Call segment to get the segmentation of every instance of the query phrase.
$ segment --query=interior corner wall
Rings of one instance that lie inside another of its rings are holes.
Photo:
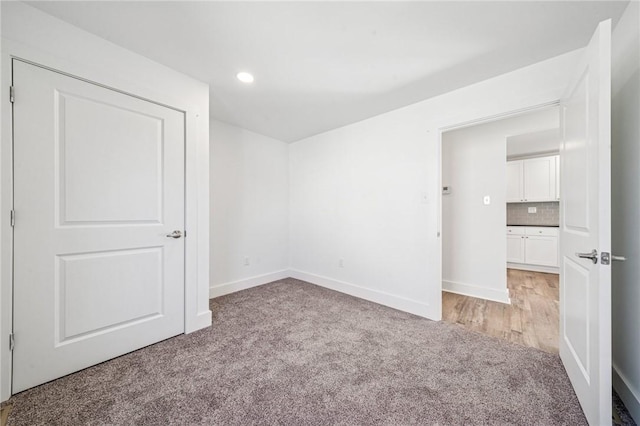
[[[438,235],[440,228],[440,129],[457,124],[472,121],[558,100],[562,95],[580,50],[554,58],[363,121],[298,141],[290,145],[290,244],[292,276],[419,315],[437,320],[441,319],[441,241]]]
[[[546,108],[542,110],[444,133],[442,139],[442,185],[451,187],[451,193],[442,197],[442,218],[443,290],[504,303],[510,303],[506,274],[506,162],[507,153],[506,140],[508,135],[530,133],[559,126],[559,108]],[[490,205],[484,205],[484,196],[490,196]]]
[[[281,141],[251,132],[247,130],[211,119],[210,128],[211,201],[210,298],[288,277],[288,232],[289,200],[288,145]]]
[[[640,3],[631,1],[613,32],[612,73],[612,247],[614,254],[627,256],[625,263],[612,263],[612,331],[613,385],[636,422],[640,422],[640,326],[640,209],[640,120],[640,24]]]

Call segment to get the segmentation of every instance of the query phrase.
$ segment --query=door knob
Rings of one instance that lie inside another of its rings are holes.
[[[601,263],[604,265],[609,265],[611,260],[612,261],[617,261],[622,262],[626,261],[626,257],[622,256],[611,255],[611,254],[607,252],[603,252],[601,255]]]
[[[182,232],[179,230],[175,230],[171,233],[166,235],[166,237],[171,238],[177,239],[182,237]]]
[[[576,256],[580,258],[589,259],[595,264],[598,262],[598,253],[596,249],[593,249],[591,252],[587,253],[576,253]]]

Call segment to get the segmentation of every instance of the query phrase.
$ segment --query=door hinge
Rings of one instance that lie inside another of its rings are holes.
[[[184,234],[184,238],[188,237],[187,236],[187,232],[185,229]]]
[[[12,103],[14,103],[15,99],[15,91],[14,86],[10,86],[9,94],[11,104]]]
[[[14,350],[15,346],[15,340],[14,335],[12,332],[9,336],[9,350],[12,351]]]
[[[11,227],[14,227],[15,225],[15,210],[11,210],[10,213],[10,223]]]

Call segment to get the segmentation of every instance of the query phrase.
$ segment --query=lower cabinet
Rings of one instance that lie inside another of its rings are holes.
[[[525,259],[524,263],[536,265],[551,266],[558,267],[558,237],[544,236],[534,236],[525,236]]]
[[[548,227],[538,227],[512,226],[507,228],[507,262],[531,265],[554,267],[558,267],[558,228]]]
[[[520,263],[525,263],[525,240],[524,235],[511,235],[507,234],[507,262]]]

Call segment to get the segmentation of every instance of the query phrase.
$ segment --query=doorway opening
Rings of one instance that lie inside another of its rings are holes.
[[[485,334],[553,353],[558,353],[559,336],[559,227],[560,213],[559,172],[559,107],[554,105],[460,128],[455,128],[442,133],[442,272],[443,278],[442,319]]]

